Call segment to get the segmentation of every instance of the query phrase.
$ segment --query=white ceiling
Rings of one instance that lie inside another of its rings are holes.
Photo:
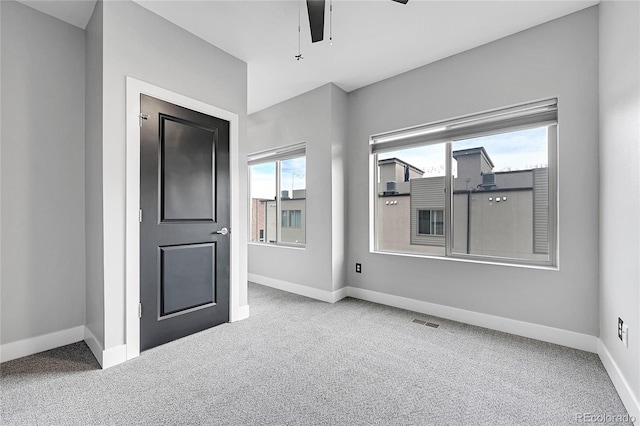
[[[326,1],[325,41],[311,44],[306,7],[303,1],[240,0],[230,1],[208,0],[133,0],[144,7],[198,36],[248,64],[248,113],[257,111],[332,81],[347,92],[467,50],[596,4],[599,0],[535,1],[517,0],[487,1],[483,0],[459,1],[410,0],[406,6],[389,0],[333,0],[333,45],[329,45],[329,0]],[[62,1],[58,0],[36,1],[22,0],[29,5],[84,29],[96,0]],[[301,52],[304,59],[297,62],[294,56],[298,53],[298,10],[301,14]]]
[[[18,0],[22,3],[59,19],[75,26],[85,29],[95,6],[96,0]]]

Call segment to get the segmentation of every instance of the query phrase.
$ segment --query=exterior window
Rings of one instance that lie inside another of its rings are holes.
[[[302,214],[301,210],[290,210],[289,213],[289,226],[293,228],[301,228],[302,220],[301,221]]]
[[[556,139],[557,103],[555,99],[461,118],[446,122],[372,137],[371,152],[375,167],[374,186],[374,251],[460,258],[521,264],[556,265]]]
[[[302,210],[282,210],[282,228],[302,228]]]
[[[444,235],[444,210],[418,210],[418,234],[425,235]]]
[[[305,218],[306,202],[306,160],[304,144],[291,147],[281,148],[272,152],[252,154],[248,157],[249,171],[251,220],[250,229],[250,241],[275,244],[304,245],[306,240]]]

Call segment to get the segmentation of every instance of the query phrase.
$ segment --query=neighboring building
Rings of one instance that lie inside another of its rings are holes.
[[[273,199],[263,199],[253,198],[251,201],[251,241],[267,242],[272,243],[281,242],[299,244],[305,244],[306,240],[306,190],[293,190],[291,196],[287,190],[282,191],[281,200],[282,204],[280,222],[281,235],[279,241],[277,234],[277,202]]]
[[[250,241],[254,241],[265,242],[266,232],[266,206],[269,201],[275,203],[275,201],[263,199],[253,198],[250,206],[252,214],[250,233]]]
[[[453,225],[452,252],[460,254],[472,254],[536,260],[545,260],[548,256],[548,168],[540,168],[503,172],[493,172],[494,164],[483,147],[453,151],[453,157],[457,167],[457,175],[453,183]],[[379,160],[378,235],[378,249],[383,250],[422,254],[445,255],[445,176],[422,178],[423,171],[397,158]]]

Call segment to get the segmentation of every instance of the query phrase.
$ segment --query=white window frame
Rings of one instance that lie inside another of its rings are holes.
[[[276,168],[275,172],[276,182],[276,243],[269,242],[265,239],[256,241],[251,241],[251,232],[249,232],[249,239],[248,243],[269,246],[285,246],[301,248],[305,248],[306,243],[280,242],[283,225],[282,220],[283,219],[281,181],[281,162],[296,158],[305,157],[305,174],[306,172],[306,144],[305,142],[252,153],[247,156],[247,161],[249,209],[249,218],[248,229],[251,230],[251,222],[253,218],[251,195],[251,166],[267,163],[276,163]],[[291,219],[287,216],[287,228]],[[301,223],[306,222],[306,217],[304,221],[301,214]],[[305,230],[305,242],[306,240],[306,228]],[[305,183],[305,193],[307,190]]]
[[[558,183],[558,98],[552,98],[484,112],[373,135],[369,138],[369,153],[370,197],[369,201],[370,225],[369,234],[370,252],[375,253],[449,260],[462,260],[485,263],[554,268],[558,266]],[[452,152],[453,141],[529,129],[540,127],[548,127],[547,142],[549,178],[549,207],[548,211],[549,241],[549,260],[542,261],[457,253],[453,252],[453,222],[452,217],[453,195]],[[445,185],[446,199],[444,211],[445,255],[440,256],[382,250],[377,248],[378,234],[378,173],[377,154],[402,149],[436,144],[445,143]]]

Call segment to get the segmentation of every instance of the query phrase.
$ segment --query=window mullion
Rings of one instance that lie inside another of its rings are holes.
[[[548,194],[548,221],[549,225],[548,240],[549,259],[553,262],[557,262],[558,228],[557,206],[558,200],[558,168],[557,125],[547,127],[548,155],[548,167],[549,171]]]
[[[281,186],[281,161],[276,161],[276,240],[279,244],[281,242],[282,228],[282,209]]]
[[[453,228],[452,224],[453,222],[452,218],[453,214],[452,203],[453,198],[452,181],[453,181],[452,174],[452,142],[448,141],[445,146],[446,159],[445,160],[445,195],[444,221],[445,247],[445,256],[451,256],[453,244]]]

